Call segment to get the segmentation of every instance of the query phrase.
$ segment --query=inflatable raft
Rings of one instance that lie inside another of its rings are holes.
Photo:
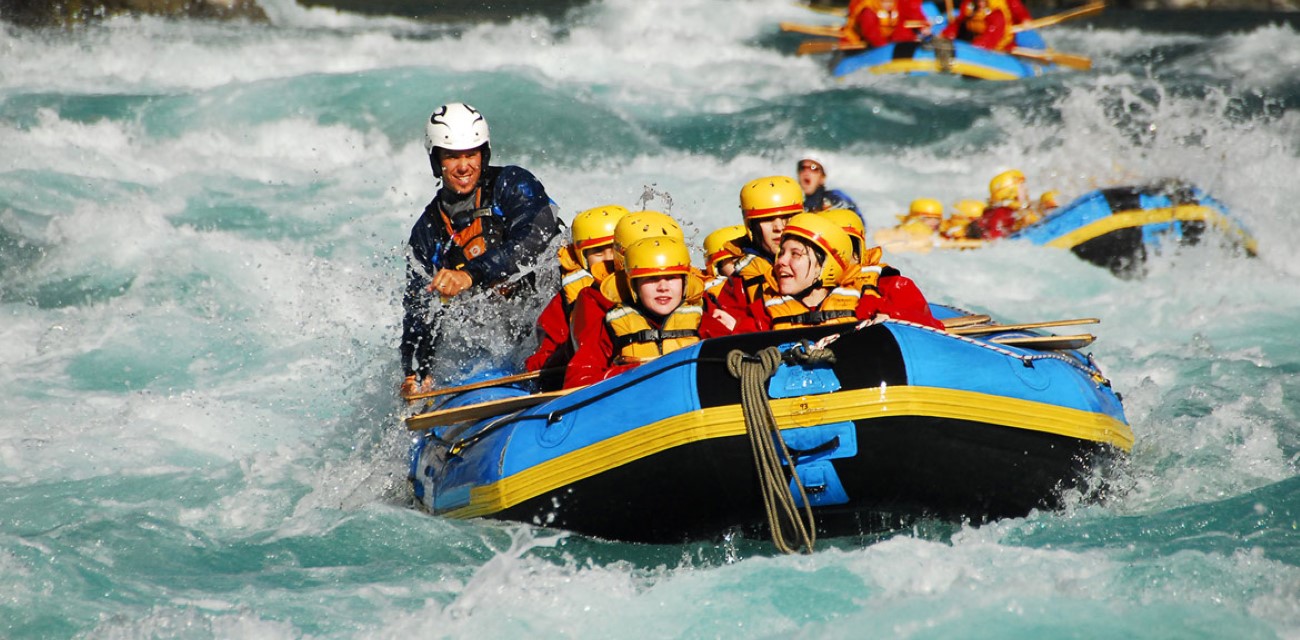
[[[1086,484],[1092,469],[1130,451],[1133,441],[1119,398],[1091,358],[1071,349],[1088,341],[986,327],[984,334],[960,335],[908,323],[889,321],[865,326],[843,325],[740,335],[704,341],[618,376],[532,406],[456,424],[444,424],[436,416],[488,401],[534,403],[527,391],[507,386],[470,391],[405,421],[418,434],[410,453],[410,478],[418,504],[434,514],[455,518],[492,518],[563,529],[611,540],[652,543],[715,539],[732,531],[759,537],[773,534],[764,495],[793,500],[819,536],[855,535],[892,528],[920,516],[980,522],[1058,506],[1060,491]],[[745,388],[732,372],[737,363],[757,360],[775,364],[771,377]],[[755,451],[768,441],[787,449],[766,476]],[[752,418],[763,405],[770,406],[776,430],[764,433]],[[763,489],[765,477],[776,477],[776,491]],[[960,316],[960,312],[936,307],[937,315]]]
[[[1015,46],[1025,54],[1020,57],[1008,53],[981,48],[964,41],[935,38],[925,42],[893,43],[854,54],[847,54],[831,60],[831,73],[838,78],[864,69],[875,74],[925,75],[948,74],[977,79],[994,80],[1012,80],[1033,77],[1054,66],[1041,61],[1031,62],[1031,53],[1046,51],[1046,44],[1037,31],[1029,30],[1015,34]],[[934,34],[940,32],[947,24],[944,14],[932,3],[926,2],[921,7],[933,25]]]
[[[1148,256],[1180,246],[1192,246],[1214,237],[1241,249],[1248,255],[1256,255],[1257,242],[1248,230],[1224,205],[1196,187],[1177,181],[1167,181],[1150,185],[1115,187],[1089,192],[1053,212],[1042,220],[1010,236],[1041,245],[1069,249],[1084,260],[1107,268],[1119,275],[1139,274]]]

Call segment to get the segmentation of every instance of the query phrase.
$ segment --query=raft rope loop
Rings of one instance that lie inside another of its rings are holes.
[[[795,469],[795,463],[783,439],[768,399],[767,384],[782,362],[782,354],[775,346],[769,346],[750,356],[738,348],[727,355],[727,366],[730,373],[740,381],[742,406],[767,518],[774,544],[782,553],[812,553],[815,540],[815,523],[808,497]],[[801,517],[783,471],[782,460],[788,461],[791,475],[804,505],[804,512]],[[801,356],[795,355],[797,348],[786,355],[797,358],[810,356],[805,344]],[[821,349],[812,357],[826,358]],[[797,537],[796,544],[791,544],[789,537]],[[787,536],[788,529],[793,536]]]

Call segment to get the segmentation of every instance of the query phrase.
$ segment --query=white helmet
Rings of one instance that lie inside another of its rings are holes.
[[[435,176],[441,178],[441,167],[434,150],[439,148],[455,151],[483,148],[483,165],[487,165],[490,157],[490,138],[488,125],[483,115],[471,106],[456,102],[441,106],[434,111],[426,125],[425,145]]]

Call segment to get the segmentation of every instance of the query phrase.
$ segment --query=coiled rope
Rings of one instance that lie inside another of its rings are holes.
[[[797,552],[811,553],[815,540],[815,524],[806,492],[794,468],[794,464],[772,412],[767,393],[767,383],[781,364],[782,355],[776,347],[770,346],[751,356],[738,349],[730,352],[727,357],[727,366],[730,373],[740,381],[742,406],[767,518],[774,544],[781,552],[789,554]],[[782,460],[788,461],[794,483],[803,502],[804,512],[801,516],[790,492],[782,466]],[[791,544],[789,537],[797,537],[796,544]],[[787,529],[793,535],[787,537]]]

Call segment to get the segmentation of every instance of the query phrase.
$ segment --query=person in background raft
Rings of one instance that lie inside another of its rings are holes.
[[[752,326],[758,331],[857,322],[884,316],[942,329],[943,325],[932,316],[925,298],[911,280],[904,277],[895,269],[878,262],[880,248],[872,248],[863,265],[853,261],[851,238],[832,220],[817,214],[806,213],[792,217],[784,229],[780,251],[773,269],[773,282],[765,284],[760,296],[745,310],[724,309],[737,319],[737,326]]]
[[[967,237],[989,240],[1007,236],[1040,219],[1039,214],[1030,207],[1030,202],[1024,174],[1018,170],[1013,169],[998,174],[989,182],[990,198],[988,205],[979,219],[972,221],[967,228]]]
[[[711,232],[704,240],[703,247],[706,262],[704,270],[706,292],[716,298],[730,276],[734,274],[742,253],[737,243],[747,236],[744,225],[731,225]]]
[[[480,112],[463,103],[450,103],[436,108],[425,126],[425,146],[434,176],[441,181],[440,188],[410,231],[406,291],[403,299],[404,315],[400,357],[405,378],[400,390],[404,397],[429,389],[435,354],[444,338],[438,327],[446,306],[431,307],[435,295],[447,305],[469,294],[486,294],[474,304],[488,303],[495,296],[508,296],[519,292],[519,282],[508,289],[503,286],[510,277],[520,272],[523,264],[540,256],[561,228],[554,205],[540,181],[531,173],[517,166],[490,166],[491,147],[488,123]],[[525,324],[518,333],[527,333]]]
[[[847,194],[840,190],[826,189],[826,171],[825,164],[815,157],[806,155],[797,162],[797,176],[799,185],[803,193],[803,199],[802,210],[813,212],[831,209],[848,209],[861,214],[856,204]]]
[[[1031,20],[1031,16],[1020,0],[963,0],[956,18],[942,33],[943,38],[965,40],[976,46],[991,50],[1010,51],[1015,45],[1015,35],[1012,30],[1013,26]]]
[[[706,310],[703,280],[692,266],[686,244],[672,236],[642,238],[623,249],[623,269],[601,281],[600,291],[612,304],[600,323],[589,323],[575,339],[578,346],[566,372],[565,387],[569,388],[593,383],[613,376],[706,338],[730,333],[729,329]]]
[[[931,34],[930,24],[922,9],[922,0],[854,0],[849,3],[847,21],[842,31],[841,44],[853,44],[864,43],[873,49],[889,43],[914,42],[921,38],[928,38]]]
[[[967,238],[967,230],[971,222],[981,217],[985,208],[985,203],[979,200],[965,199],[956,203],[950,216],[941,224],[940,233],[944,238],[952,240],[963,240]]]
[[[525,371],[554,370],[565,366],[573,353],[570,337],[570,315],[580,292],[596,284],[612,272],[614,233],[618,221],[630,212],[620,205],[606,205],[583,211],[575,216],[570,227],[571,242],[558,249],[558,257],[561,273],[561,288],[538,316],[536,328],[539,348],[525,361]],[[553,377],[545,375],[541,387],[545,389],[559,388],[564,376],[560,373]]]
[[[760,289],[770,278],[771,266],[780,247],[781,235],[786,223],[792,215],[803,212],[804,196],[799,184],[787,176],[771,176],[750,181],[740,191],[740,207],[747,235],[734,243],[741,253],[734,272],[717,295],[718,304],[725,308],[743,308],[759,296]]]

